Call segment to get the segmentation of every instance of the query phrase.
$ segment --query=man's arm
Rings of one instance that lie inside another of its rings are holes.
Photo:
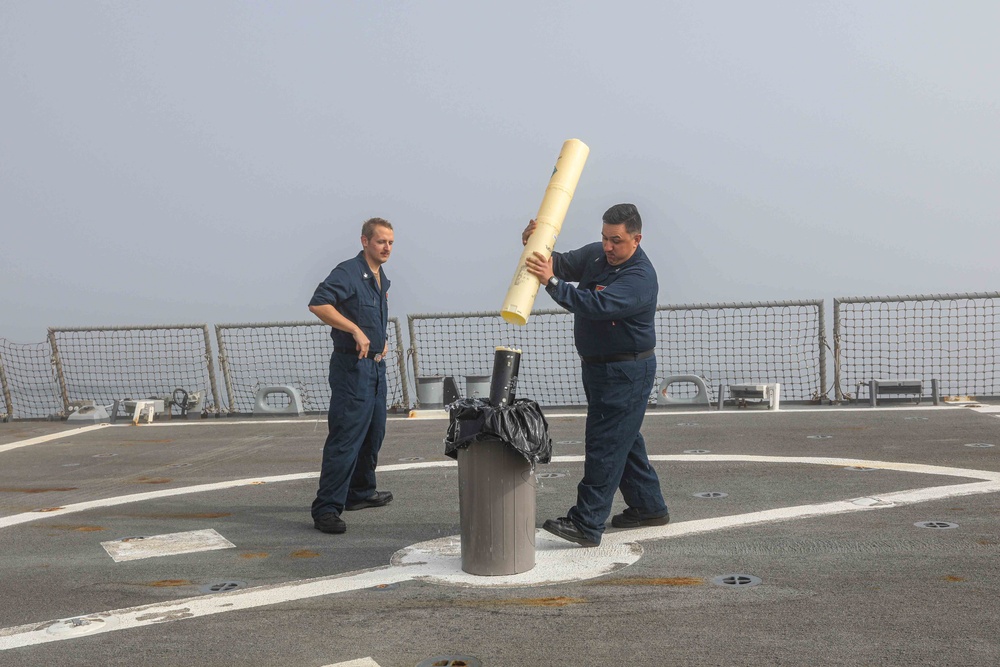
[[[366,357],[370,346],[370,341],[359,326],[340,313],[333,305],[327,304],[310,305],[308,309],[322,321],[332,327],[351,334],[354,338],[359,355],[359,359]]]
[[[549,292],[555,301],[575,314],[594,320],[608,320],[629,317],[640,313],[656,302],[658,288],[655,277],[644,271],[633,269],[625,271],[603,290],[583,290],[560,284],[558,289],[550,289]]]
[[[573,313],[592,320],[607,320],[624,318],[641,312],[656,301],[658,287],[655,278],[644,271],[634,269],[625,271],[603,290],[580,289],[561,281],[555,288],[547,284],[552,275],[552,259],[546,260],[537,251],[533,257],[527,258],[528,271],[536,276],[557,303]]]

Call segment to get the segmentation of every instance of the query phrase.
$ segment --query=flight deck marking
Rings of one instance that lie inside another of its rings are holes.
[[[0,650],[14,648],[173,621],[259,607],[413,580],[460,586],[523,586],[544,585],[593,578],[635,562],[642,554],[641,541],[665,539],[760,524],[859,511],[871,511],[939,499],[1000,491],[1000,472],[956,468],[918,464],[823,457],[708,455],[650,455],[651,461],[793,463],[838,466],[861,466],[915,473],[977,479],[982,481],[893,492],[876,496],[804,505],[606,533],[599,548],[582,549],[541,532],[536,533],[536,567],[522,574],[497,577],[479,577],[462,572],[459,544],[456,537],[440,538],[401,549],[392,558],[390,565],[318,578],[243,589],[233,591],[0,629]],[[204,485],[129,496],[125,502],[225,488],[258,481],[240,480],[228,483]],[[382,472],[458,465],[452,461],[385,466]],[[63,511],[76,511],[123,502],[120,498],[68,506]],[[583,462],[584,456],[553,457],[553,462]],[[268,479],[285,481],[317,476],[313,473],[306,475],[289,475]]]
[[[232,426],[271,424],[300,425],[314,425],[328,422],[324,419],[264,419],[230,420],[167,421],[142,424],[139,428],[163,427]],[[672,410],[660,412],[654,410],[646,413],[645,418],[672,417],[694,415],[709,419],[722,416],[729,417],[735,415],[766,415],[770,416],[824,412],[828,414],[832,411],[827,407],[801,407],[790,410],[776,411],[765,410],[733,411],[707,413],[703,410],[697,411]],[[30,445],[39,444],[105,427],[122,428],[138,428],[131,423],[121,424],[100,423],[7,444],[0,446],[0,453]],[[955,410],[957,406],[925,406],[861,407],[839,406],[835,412],[863,412],[870,413],[887,411],[942,410]],[[967,406],[968,410],[1000,417],[1000,406]],[[586,418],[586,412],[568,412],[549,415],[549,419],[564,418]],[[445,410],[442,415],[427,417],[428,420],[447,420],[451,417]],[[407,420],[405,416],[397,420]]]
[[[235,545],[213,529],[198,530],[150,536],[129,537],[100,543],[115,562],[119,562],[221,549],[235,548]]]
[[[110,424],[104,423],[91,425],[66,431],[62,431],[15,442],[4,445],[0,445],[0,453],[27,446],[38,444],[85,433],[94,430],[110,426]]]
[[[58,507],[42,508],[29,512],[0,517],[0,529],[11,526],[47,518],[51,516],[59,516],[88,510],[168,497],[235,488],[243,486],[260,485],[319,478],[319,472],[309,472],[263,477],[256,477],[146,492],[77,503]],[[389,465],[380,467],[379,472],[390,472],[417,468],[438,467],[455,467],[457,463],[450,460],[444,461]]]

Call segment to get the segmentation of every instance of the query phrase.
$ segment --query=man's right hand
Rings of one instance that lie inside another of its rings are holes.
[[[536,221],[534,219],[530,220],[528,225],[522,233],[522,245],[526,245],[528,240],[532,234],[535,229],[537,225]]]
[[[334,328],[351,334],[355,341],[360,360],[367,356],[370,346],[370,341],[361,329],[353,322],[345,317],[331,304],[322,304],[318,305],[310,305],[308,309],[322,321]]]
[[[367,356],[370,346],[370,341],[362,330],[358,329],[353,335],[359,355],[358,358],[363,359]]]

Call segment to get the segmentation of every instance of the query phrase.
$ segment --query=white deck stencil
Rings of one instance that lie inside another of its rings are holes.
[[[116,563],[117,562],[230,548],[236,548],[233,544],[213,529],[199,530],[153,536],[136,536],[100,543]]]

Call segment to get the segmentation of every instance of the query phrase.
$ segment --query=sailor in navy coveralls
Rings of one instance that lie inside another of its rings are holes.
[[[574,338],[581,360],[583,384],[588,404],[586,427],[584,476],[578,486],[577,502],[563,518],[546,520],[542,527],[549,532],[583,546],[598,546],[617,490],[621,490],[627,509],[612,518],[612,526],[624,528],[667,524],[669,516],[656,472],[650,463],[640,429],[655,379],[655,320],[658,286],[655,270],[641,247],[641,217],[633,204],[617,204],[603,215],[602,243],[592,243],[567,253],[554,253],[548,261],[538,252],[526,259],[528,271],[537,277],[556,302],[574,314]],[[525,244],[536,224],[532,220],[521,237]]]
[[[373,218],[362,224],[362,251],[355,257],[339,264],[317,288],[309,304],[309,310],[330,327],[335,350],[331,356],[329,374],[331,397],[318,493],[311,510],[315,528],[327,533],[344,533],[347,526],[341,517],[342,512],[386,505],[392,500],[392,493],[377,491],[375,472],[379,450],[384,439],[386,422],[386,367],[388,310],[387,293],[391,282],[381,268],[391,254],[394,236],[391,224],[380,218]]]

